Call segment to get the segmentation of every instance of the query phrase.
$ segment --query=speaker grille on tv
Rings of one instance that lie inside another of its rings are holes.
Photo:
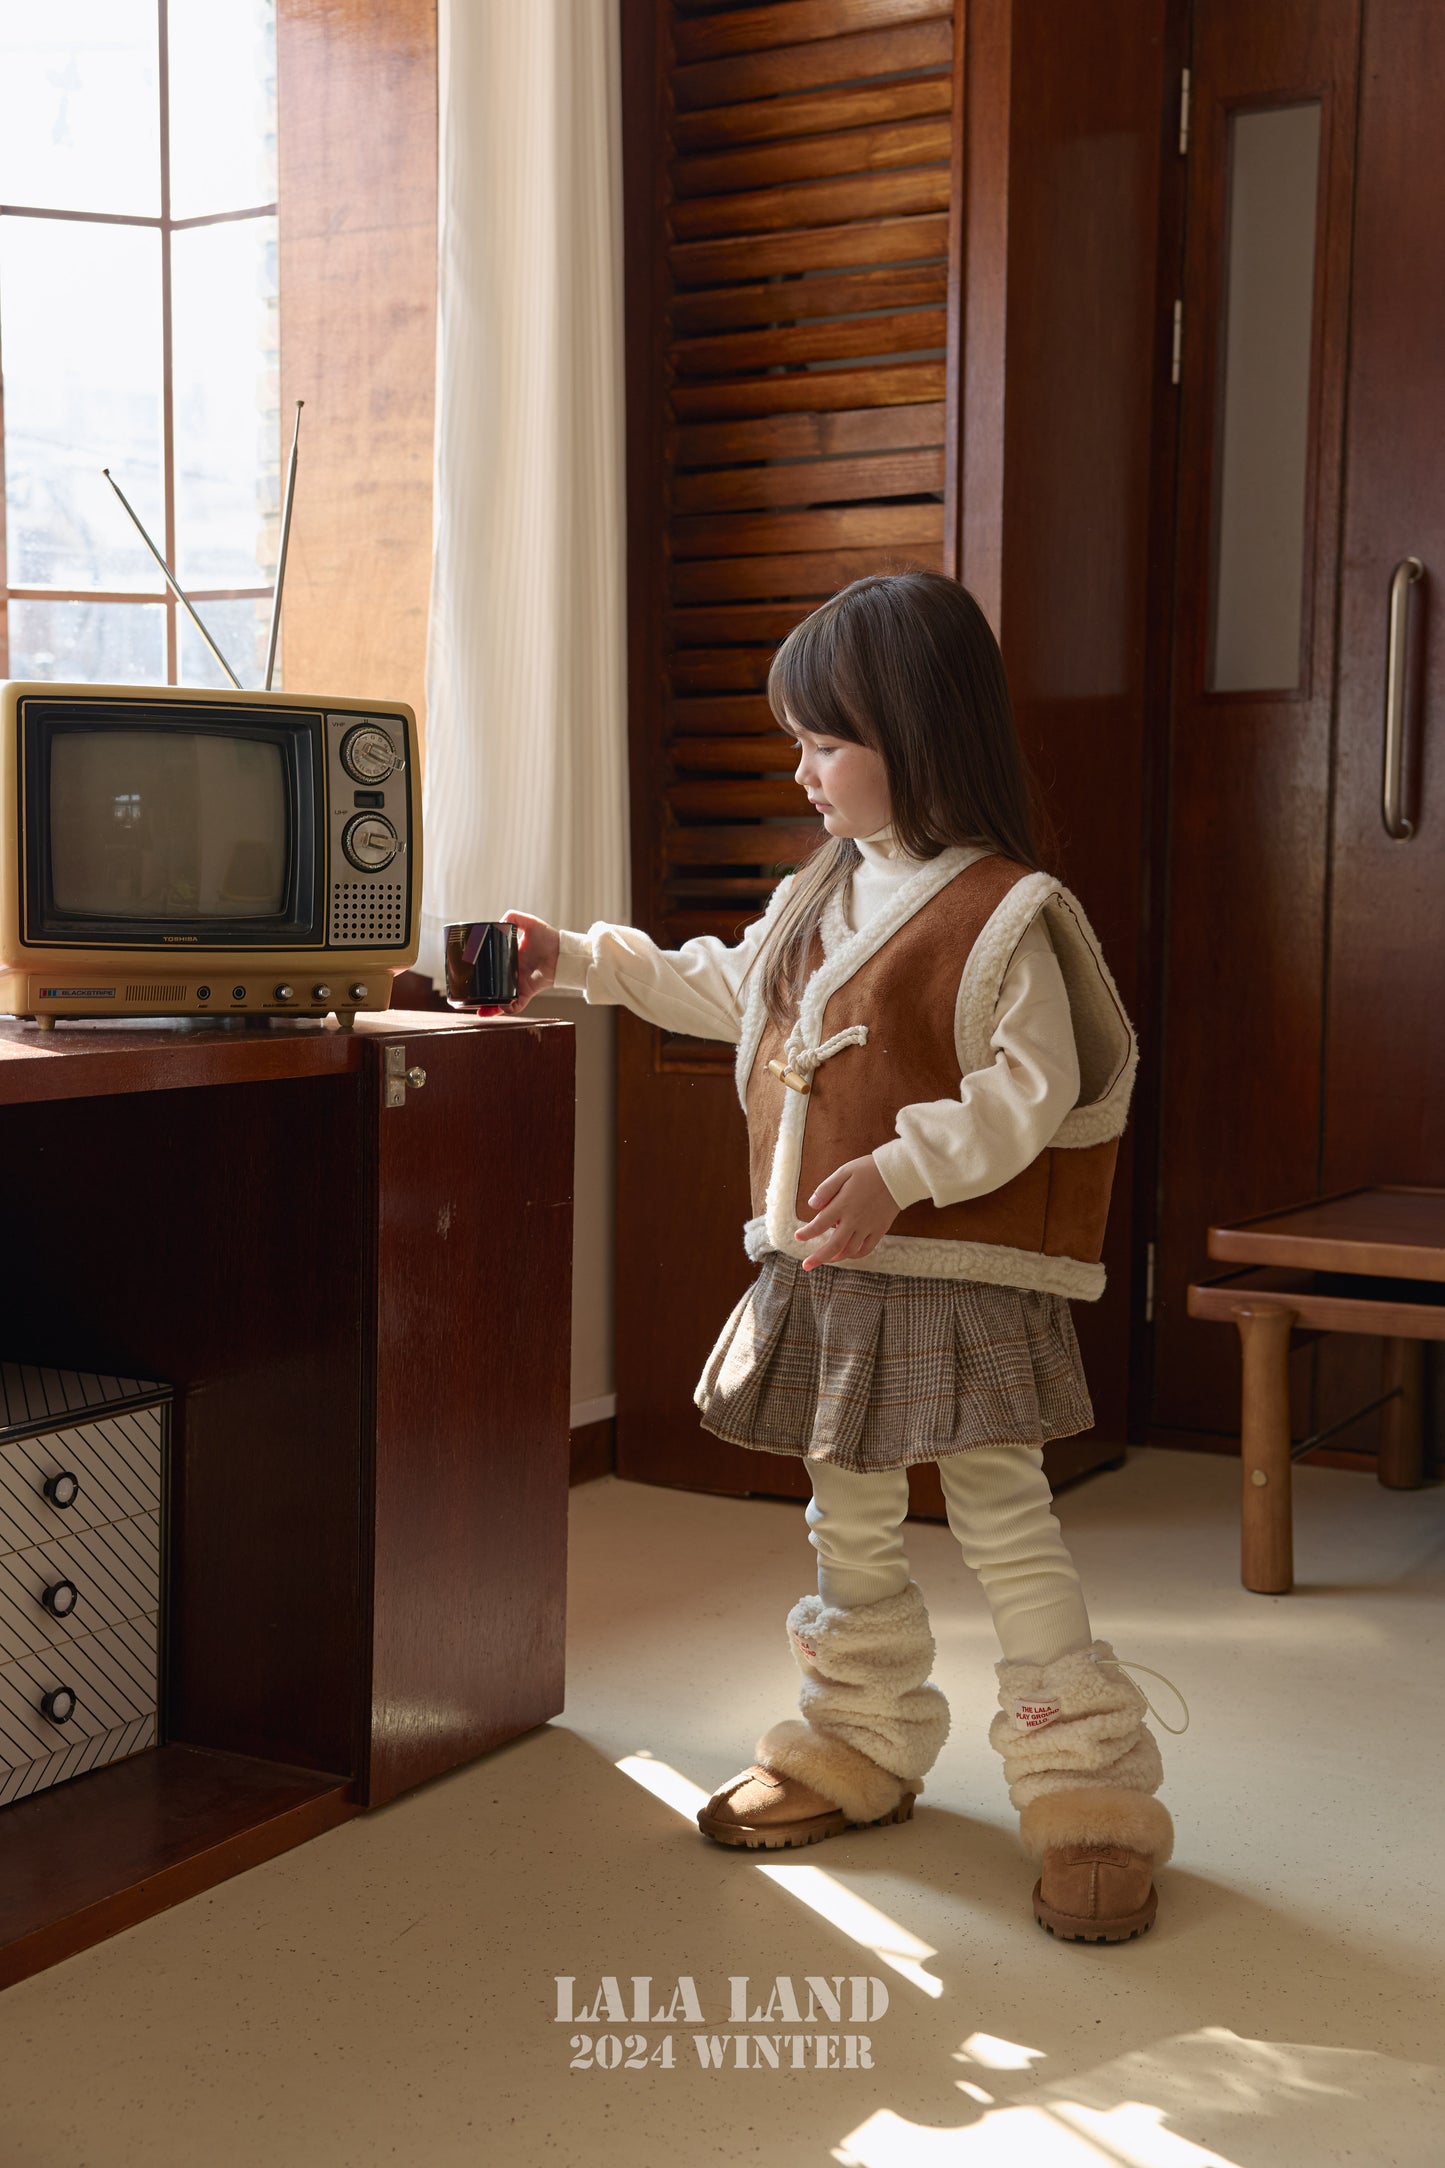
[[[162,1002],[177,1005],[185,1003],[187,996],[187,988],[183,982],[145,982],[124,986],[124,998],[128,1001]]]
[[[335,881],[332,890],[329,940],[334,947],[400,946],[405,939],[406,885],[403,881],[385,882]]]

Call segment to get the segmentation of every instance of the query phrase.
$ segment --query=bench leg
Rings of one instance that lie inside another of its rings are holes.
[[[1296,1313],[1279,1305],[1263,1303],[1234,1310],[1241,1340],[1243,1382],[1241,1438],[1242,1482],[1241,1574],[1243,1585],[1255,1593],[1288,1594],[1293,1580],[1288,1347]]]
[[[1391,1338],[1384,1343],[1384,1390],[1400,1389],[1400,1397],[1387,1403],[1383,1411],[1378,1470],[1378,1481],[1385,1487],[1407,1489],[1421,1486],[1424,1472],[1423,1399],[1425,1343],[1417,1339]]]

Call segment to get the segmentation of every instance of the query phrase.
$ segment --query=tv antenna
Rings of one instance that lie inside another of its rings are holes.
[[[106,467],[102,472],[128,514],[171,589],[187,611],[197,629],[235,688],[241,690],[240,681],[216,643],[192,602],[180,585],[127,498]]]
[[[292,446],[288,466],[268,645],[264,689],[269,692],[272,685],[280,619],[280,615],[298,460],[300,419],[303,402],[300,398],[296,402]]]
[[[264,690],[272,689],[286,561],[298,460],[300,415],[304,402],[298,398],[287,477],[269,634]],[[168,584],[234,688],[242,690],[241,683],[198,612],[108,468],[101,469]]]

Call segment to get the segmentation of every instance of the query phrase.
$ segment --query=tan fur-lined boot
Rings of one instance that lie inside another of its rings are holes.
[[[725,1784],[698,1814],[699,1829],[717,1842],[751,1848],[777,1848],[814,1843],[852,1827],[908,1821],[925,1776],[948,1734],[948,1709],[942,1693],[927,1683],[935,1648],[920,1590],[911,1582],[899,1595],[850,1610],[827,1606],[817,1594],[803,1597],[787,1617],[790,1644],[804,1677],[799,1699],[804,1718],[774,1725],[757,1743],[755,1763]]]
[[[998,1665],[1000,1712],[991,1723],[990,1740],[1002,1757],[1026,1853],[1041,1864],[1032,1899],[1035,1919],[1051,1933],[1066,1939],[1106,1943],[1127,1940],[1149,1930],[1158,1910],[1153,1874],[1172,1852],[1173,1826],[1166,1808],[1153,1796],[1163,1778],[1158,1746],[1143,1720],[1148,1703],[1105,1642],[1096,1643],[1045,1665],[1003,1662]]]

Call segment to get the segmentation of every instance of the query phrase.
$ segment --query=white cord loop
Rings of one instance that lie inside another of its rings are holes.
[[[1127,1672],[1142,1672],[1166,1685],[1179,1703],[1184,1715],[1184,1723],[1177,1727],[1167,1723],[1150,1699],[1146,1691],[1141,1688],[1149,1712],[1163,1729],[1175,1736],[1180,1736],[1190,1728],[1190,1712],[1186,1699],[1178,1687],[1164,1675],[1151,1668],[1114,1657],[1103,1657],[1089,1651],[1090,1660],[1099,1663],[1110,1663]]]
[[[784,1062],[787,1068],[808,1079],[820,1065],[850,1046],[867,1044],[868,1026],[853,1025],[835,1034],[815,1049],[806,1048],[801,1023],[794,1025],[784,1049]]]

